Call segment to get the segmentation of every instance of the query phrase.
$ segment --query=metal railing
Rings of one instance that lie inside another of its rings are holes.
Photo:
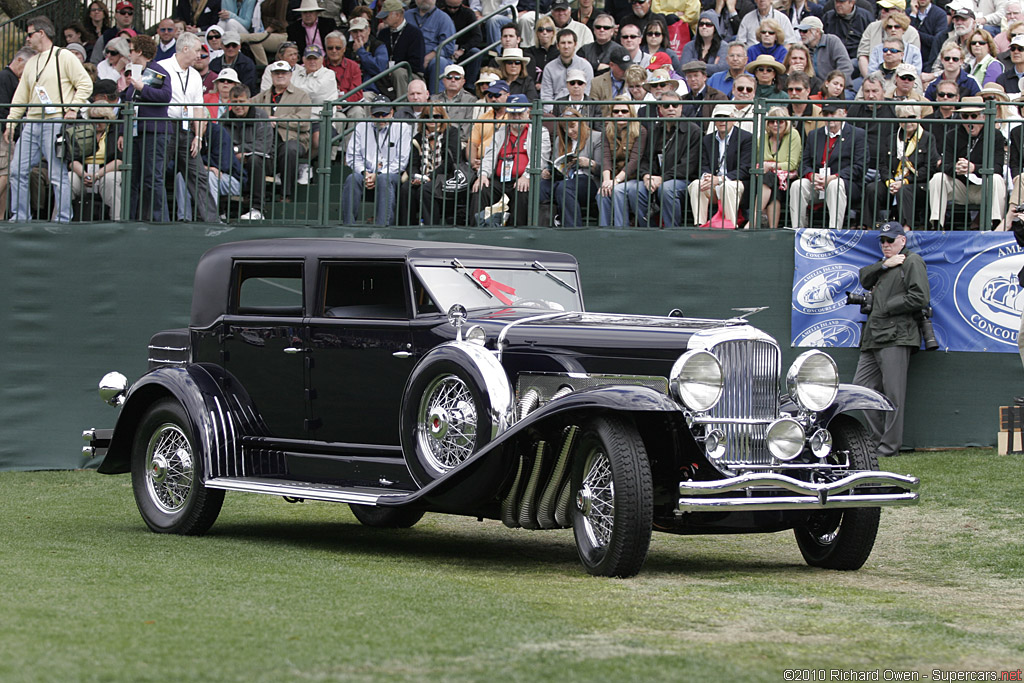
[[[41,15],[46,16],[52,20],[59,34],[62,28],[70,22],[80,20],[83,6],[79,0],[50,0],[38,4],[34,7],[0,24],[0,57],[3,61],[3,65],[9,64],[15,54],[25,43],[25,31],[27,19]]]
[[[510,13],[509,23],[516,23],[518,16],[518,11],[514,5],[507,5],[496,8],[487,14],[480,17],[470,24],[444,39],[436,49],[438,60],[443,52],[444,47],[478,27],[484,28],[491,18],[499,14]],[[483,54],[500,44],[500,40],[492,43],[465,59],[456,63],[463,65],[479,59],[478,55]],[[436,68],[435,82],[430,87],[431,92],[436,92],[440,86],[441,70]]]

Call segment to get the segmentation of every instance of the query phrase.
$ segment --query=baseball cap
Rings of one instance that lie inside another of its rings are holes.
[[[712,111],[712,117],[731,117],[735,115],[735,107],[730,104],[717,104]]]
[[[844,108],[844,104],[833,102],[826,102],[821,105],[821,109],[822,113],[833,114],[840,110],[840,109]]]
[[[268,67],[271,72],[278,71],[292,71],[292,67],[288,62],[283,60],[280,60],[273,63]]]
[[[491,84],[496,82],[501,79],[497,74],[488,72],[482,73],[475,83],[477,86],[485,84]]]
[[[609,63],[616,65],[624,69],[628,68],[632,61],[630,56],[624,47],[617,45],[610,50]]]
[[[568,69],[566,72],[566,82],[578,81],[582,81],[586,82],[587,79],[585,73],[580,69]]]
[[[123,9],[130,9],[134,10],[134,5],[127,0],[122,0],[116,4],[115,11],[119,11]]]
[[[369,24],[368,20],[364,17],[355,17],[350,21],[349,26],[349,31],[356,30],[363,30],[369,28]]]
[[[324,56],[323,51],[318,45],[308,45],[305,50],[303,57],[316,57],[321,58]]]
[[[961,6],[952,11],[952,18],[975,18],[975,14],[971,8]]]
[[[450,64],[443,70],[442,77],[448,76],[450,74],[454,73],[464,77],[465,76],[465,72],[464,68],[456,64]]]
[[[230,81],[236,83],[240,83],[237,73],[233,68],[226,67],[219,72],[215,81]]]
[[[514,106],[509,106],[505,108],[508,113],[516,114],[528,111],[529,107],[529,101],[525,94],[516,94],[511,96],[507,99],[507,103]]]
[[[224,33],[222,39],[222,44],[226,46],[231,44],[236,45],[240,45],[241,43],[240,36],[238,32],[229,30]]]
[[[909,64],[905,63],[900,63],[897,67],[894,74],[898,77],[907,75],[914,76],[916,80],[918,74],[916,68]]]
[[[903,227],[899,222],[894,221],[890,221],[883,224],[879,227],[880,238],[885,238],[894,239],[901,236],[906,236],[906,233]]]
[[[664,52],[659,51],[652,55],[649,63],[646,68],[650,71],[661,69],[671,68],[672,65],[671,58]]]
[[[1010,45],[1014,45],[1024,47],[1024,35],[1018,35],[1014,37],[1010,40]]]
[[[560,9],[570,9],[570,4],[568,0],[554,0],[551,5],[550,10]]]
[[[372,104],[370,109],[371,115],[381,113],[389,113],[392,109],[392,105],[389,99],[384,96],[378,96]]]
[[[499,79],[490,85],[485,91],[492,94],[508,93],[510,92],[510,88],[507,82]]]
[[[798,30],[808,30],[813,29],[824,30],[823,22],[818,17],[812,16],[807,16],[797,26],[793,27]]]
[[[110,79],[98,79],[93,85],[92,100],[99,96],[107,96],[117,94],[117,83]]]
[[[401,0],[384,0],[381,6],[381,10],[377,14],[377,19],[385,19],[391,12],[398,11],[404,11],[404,7]]]

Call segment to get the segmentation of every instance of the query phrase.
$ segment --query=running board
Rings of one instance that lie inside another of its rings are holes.
[[[393,504],[408,496],[411,492],[397,492],[393,490],[364,487],[348,487],[307,482],[296,482],[269,478],[247,477],[220,477],[204,482],[207,488],[254,493],[329,502],[371,505],[377,505],[383,499],[388,499],[389,503]]]

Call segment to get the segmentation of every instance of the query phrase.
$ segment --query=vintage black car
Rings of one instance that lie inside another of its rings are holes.
[[[156,333],[149,347],[149,371],[130,387],[119,372],[104,376],[99,392],[121,411],[114,430],[87,430],[87,453],[104,456],[100,473],[131,473],[137,506],[153,531],[201,535],[216,521],[226,490],[347,503],[360,522],[375,527],[410,527],[429,511],[498,519],[508,526],[534,529],[573,528],[580,560],[592,575],[634,576],[645,562],[652,530],[681,534],[772,532],[791,529],[808,564],[837,569],[858,569],[871,553],[883,506],[916,503],[917,478],[879,471],[852,410],[892,408],[883,395],[840,382],[832,358],[814,349],[799,356],[785,376],[785,393],[780,393],[781,355],[776,341],[741,318],[725,320],[591,313],[584,310],[576,260],[569,254],[457,244],[364,239],[280,239],[229,243],[206,252],[197,267],[189,328]]]

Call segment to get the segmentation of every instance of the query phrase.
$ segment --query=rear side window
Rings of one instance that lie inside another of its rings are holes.
[[[404,275],[406,267],[400,263],[334,263],[324,265],[323,282],[323,313],[325,317],[350,318],[407,319],[407,288]]]
[[[303,315],[303,262],[238,262],[235,267],[235,313],[243,315],[298,316]]]

